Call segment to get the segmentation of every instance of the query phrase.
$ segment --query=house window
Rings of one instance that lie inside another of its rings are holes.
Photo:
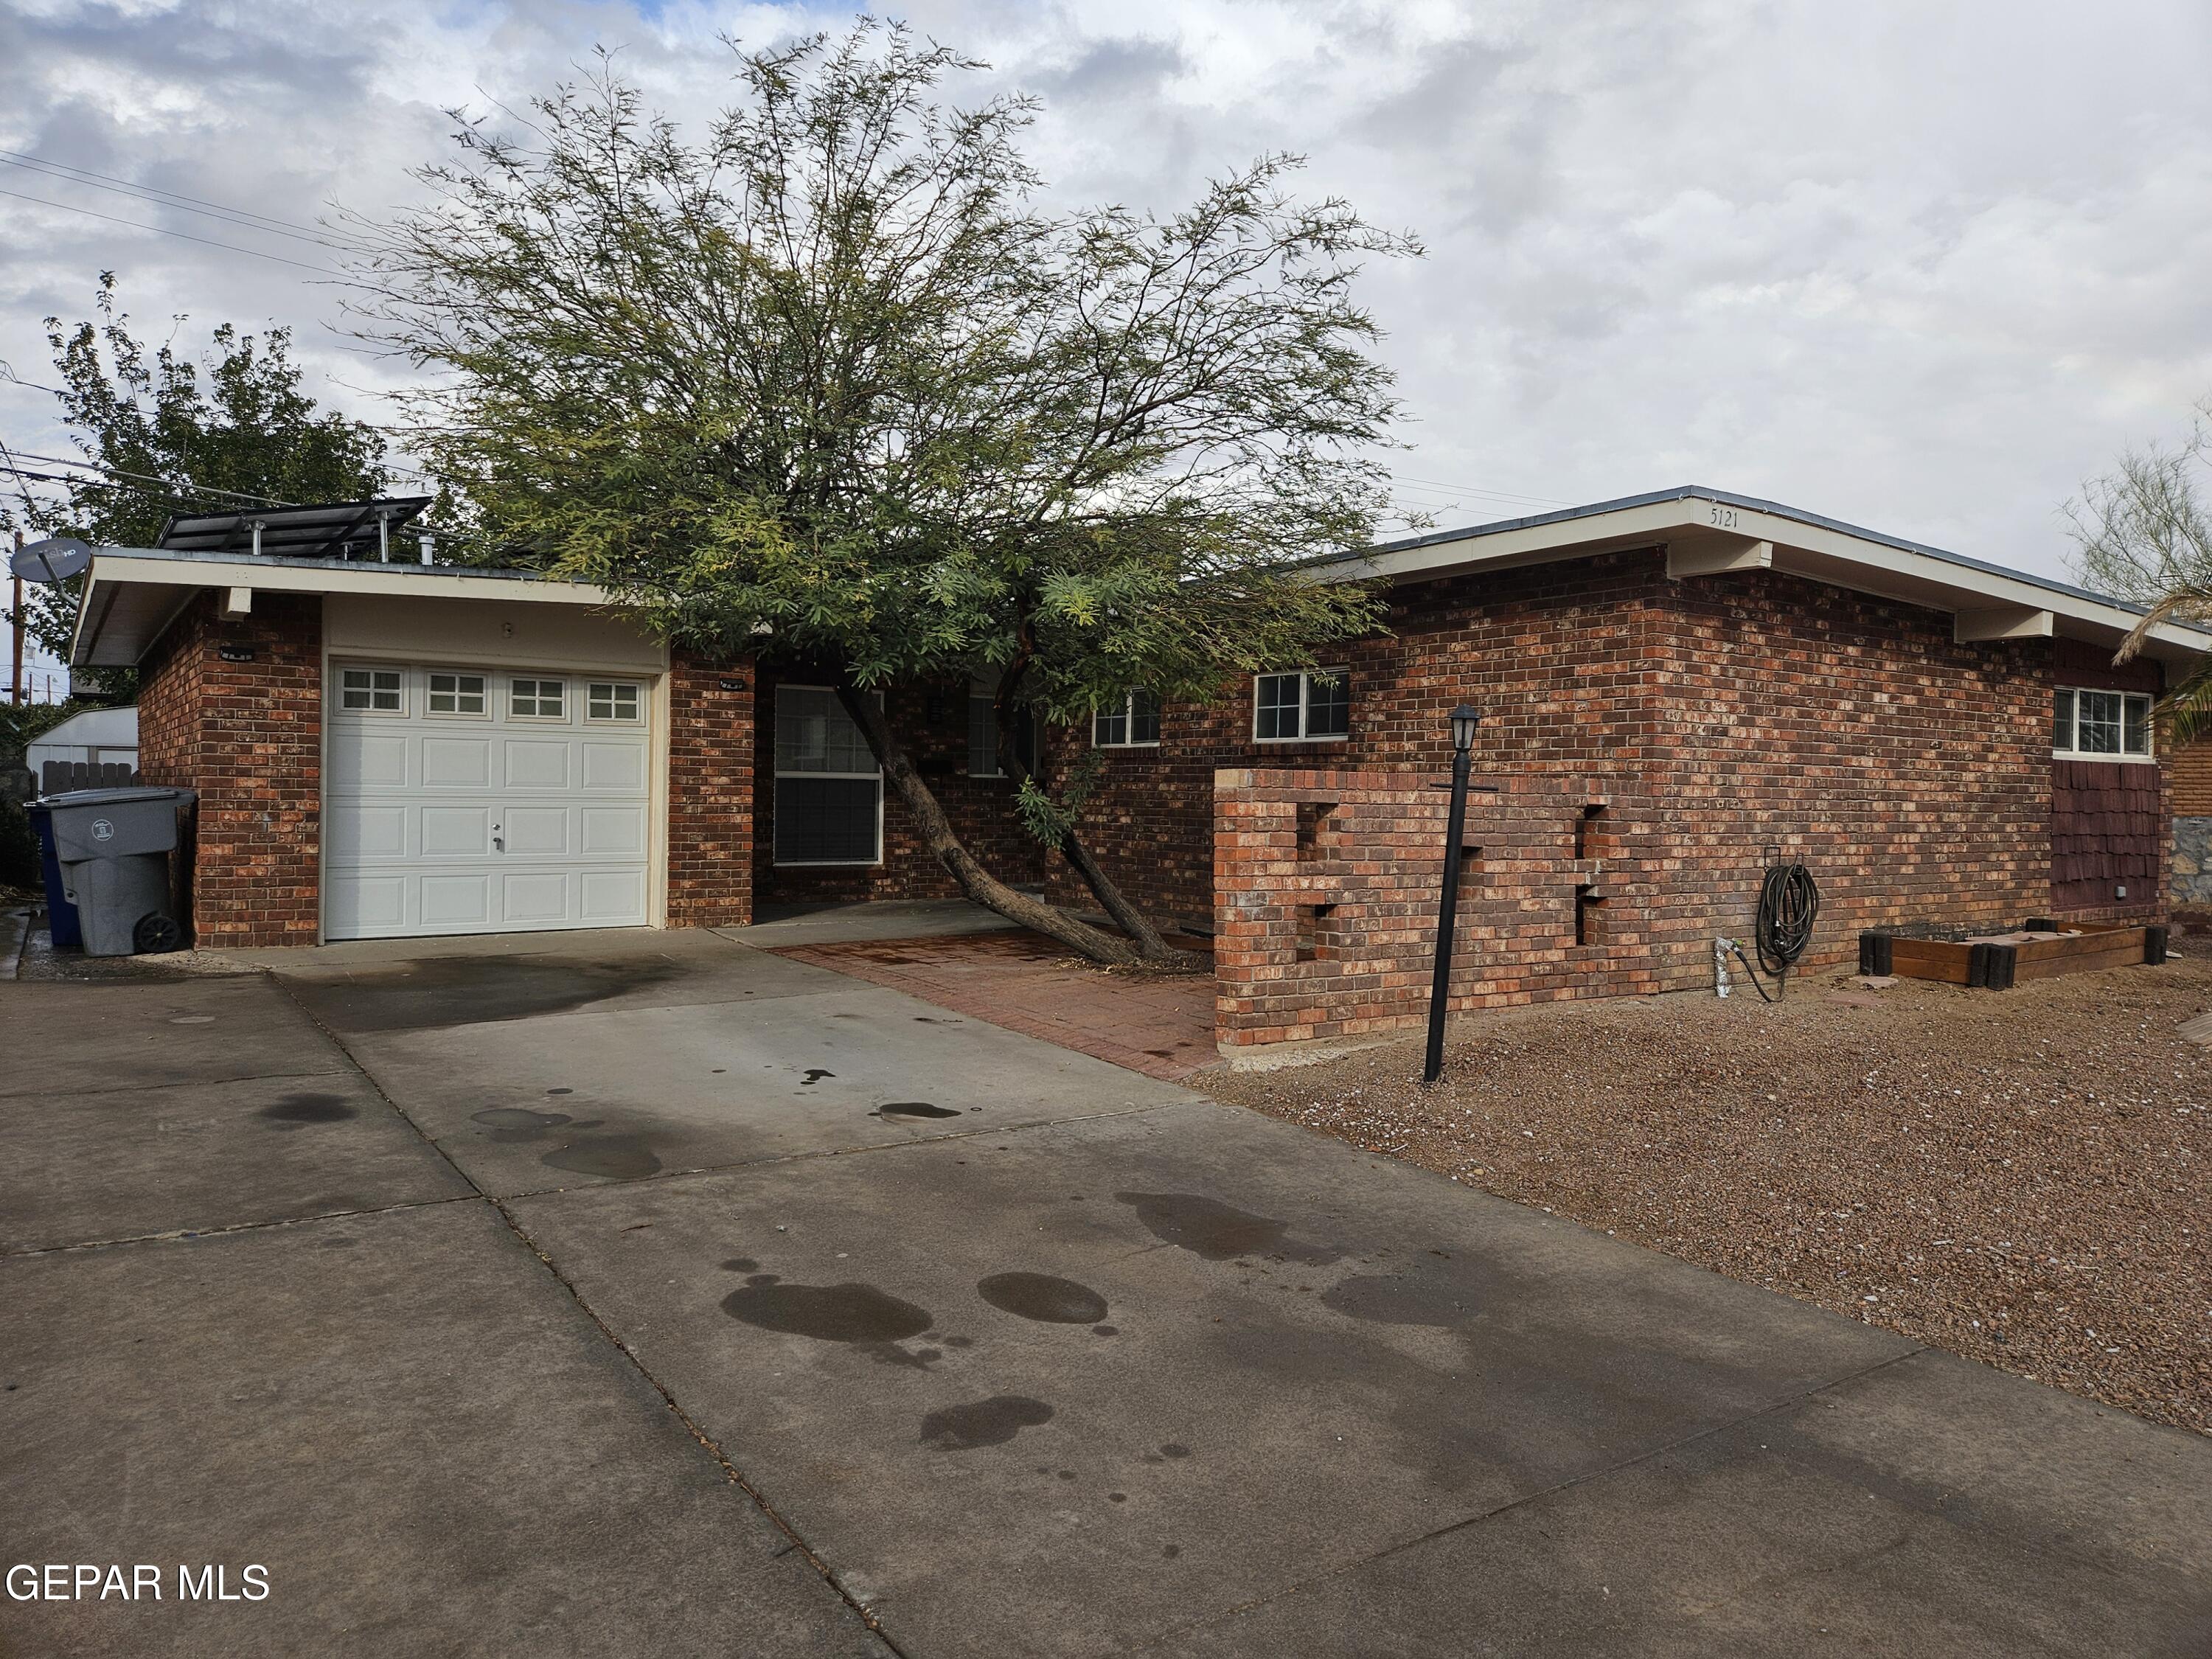
[[[1255,739],[1267,742],[1343,739],[1349,734],[1349,691],[1346,669],[1336,668],[1258,675],[1255,679]]]
[[[565,719],[565,682],[556,679],[516,678],[511,682],[510,700],[510,714],[515,718]]]
[[[486,711],[486,681],[483,676],[434,672],[428,674],[428,708],[430,714],[453,715],[483,715]]]
[[[404,711],[401,671],[347,668],[341,671],[341,707],[346,710],[398,713]]]
[[[881,859],[881,775],[862,734],[831,689],[781,685],[775,693],[775,860],[779,865],[848,866],[877,864]]]
[[[2061,757],[2119,760],[2147,760],[2151,757],[2150,724],[2151,696],[2144,694],[2062,688],[2054,693],[2053,752]]]
[[[1137,747],[1158,745],[1161,739],[1161,713],[1159,701],[1149,692],[1139,690],[1127,694],[1120,702],[1098,710],[1093,715],[1093,744],[1098,747]]]
[[[969,702],[969,776],[979,778],[996,778],[1004,775],[998,751],[998,725],[995,705],[997,681],[979,676],[970,683]],[[1039,771],[1041,757],[1037,724],[1027,705],[1018,706],[1014,741],[1018,759],[1030,774]]]
[[[635,722],[641,719],[641,693],[639,685],[625,683],[589,683],[587,686],[586,716],[592,721]]]

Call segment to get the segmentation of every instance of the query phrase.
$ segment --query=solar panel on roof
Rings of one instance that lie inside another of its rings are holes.
[[[250,552],[298,557],[375,556],[380,544],[379,522],[381,518],[386,535],[418,517],[432,501],[428,495],[176,516],[168,520],[155,544],[160,549],[192,552]]]

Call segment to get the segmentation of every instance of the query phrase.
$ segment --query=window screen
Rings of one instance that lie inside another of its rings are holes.
[[[1349,687],[1344,669],[1328,669],[1257,676],[1255,684],[1255,738],[1262,741],[1338,738],[1349,735]]]
[[[2060,690],[2054,694],[2053,749],[2062,751],[2069,750],[2074,747],[2075,693],[2069,690]]]
[[[775,791],[774,841],[776,862],[787,864],[869,864],[880,860],[880,775],[863,736],[831,690],[785,686],[775,693]]]
[[[341,707],[348,710],[398,713],[403,710],[402,675],[398,670],[342,669],[341,673]]]
[[[1307,675],[1307,714],[1305,735],[1312,738],[1348,736],[1349,695],[1348,681],[1340,672],[1331,678]]]
[[[562,680],[518,678],[511,682],[510,714],[514,716],[531,718],[562,718],[564,714],[565,685]]]
[[[2088,754],[2117,754],[2121,752],[2122,694],[2112,692],[2083,691],[2077,693],[2076,746],[2079,752]]]
[[[1129,701],[1129,742],[1133,744],[1158,744],[1161,739],[1161,709],[1159,701],[1150,693],[1140,690],[1133,693]]]
[[[433,714],[483,715],[486,711],[486,684],[483,676],[433,672],[428,677],[428,708]]]
[[[640,689],[636,684],[622,683],[591,683],[587,688],[587,718],[599,721],[634,722],[639,720],[641,708]]]

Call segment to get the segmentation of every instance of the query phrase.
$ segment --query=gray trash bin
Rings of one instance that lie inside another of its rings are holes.
[[[185,788],[145,787],[70,791],[45,797],[64,890],[79,912],[84,952],[90,956],[117,956],[178,949],[184,941],[172,908],[169,855],[178,842],[179,810],[197,799],[195,792]]]

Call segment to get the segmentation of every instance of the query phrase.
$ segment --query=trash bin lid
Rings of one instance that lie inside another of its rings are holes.
[[[36,804],[45,806],[94,806],[133,802],[173,800],[180,803],[196,799],[196,791],[180,787],[145,786],[84,789],[64,792],[40,797]]]

